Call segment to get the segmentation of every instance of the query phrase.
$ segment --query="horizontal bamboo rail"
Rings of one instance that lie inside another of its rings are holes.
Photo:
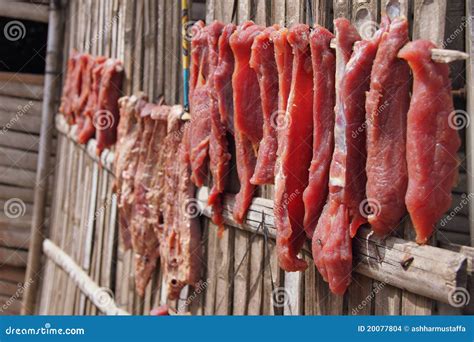
[[[80,266],[75,263],[73,259],[64,252],[61,248],[48,239],[43,240],[43,251],[47,257],[64,270],[85,295],[89,298],[100,311],[107,315],[130,315],[129,313],[117,307],[111,293],[108,289],[99,287],[82,269]]]
[[[354,240],[355,272],[395,287],[445,303],[452,301],[453,292],[460,288],[466,288],[468,272],[467,268],[468,260],[465,254],[431,246],[421,246],[413,242],[394,237],[390,237],[384,240],[377,239],[371,235],[369,229],[363,228]],[[261,234],[268,234],[269,238],[275,239],[276,235],[273,212],[273,200],[258,197],[254,198],[248,212],[247,218],[244,224],[237,224],[232,218],[232,210],[235,199],[234,195],[226,194],[224,201],[224,209],[223,213],[226,224],[239,229]],[[203,215],[211,218],[211,208],[207,206],[209,188],[203,187],[197,190],[196,198],[200,206]],[[62,115],[58,115],[56,121],[58,131],[74,140],[75,134],[75,127],[68,127]],[[113,161],[113,151],[106,151],[100,158],[103,167],[111,170]],[[95,156],[95,140],[91,139],[86,147],[89,154],[98,161],[100,160]]]

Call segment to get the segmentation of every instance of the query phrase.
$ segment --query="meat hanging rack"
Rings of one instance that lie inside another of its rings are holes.
[[[430,246],[419,246],[409,241],[396,238],[389,238],[383,241],[377,240],[366,230],[362,230],[354,242],[355,255],[358,261],[357,273],[379,282],[393,286],[395,291],[406,290],[413,295],[418,295],[444,303],[448,303],[453,290],[460,287],[464,288],[472,270],[472,254],[469,248],[462,248],[456,251]],[[210,241],[220,248],[210,252],[222,253],[224,245],[234,243],[233,239],[236,235],[236,243],[249,234],[267,235],[271,241],[275,235],[273,211],[273,201],[262,196],[271,197],[271,189],[264,187],[261,197],[253,198],[246,221],[242,224],[238,224],[232,219],[233,196],[226,194],[224,202],[224,221],[235,232],[225,231],[221,240]],[[105,172],[112,173],[113,150],[105,150],[100,157],[95,156],[96,142],[92,139],[85,148],[74,144],[72,148],[100,163]],[[289,303],[293,312],[301,312],[306,309],[301,307],[301,292],[293,284],[299,284],[310,275],[288,274],[284,281],[298,304]],[[448,63],[466,58],[467,54],[458,51],[441,49],[432,49],[432,59],[438,62]],[[275,21],[285,21],[287,25],[302,20],[301,8],[293,3],[288,3],[286,15],[276,11]],[[229,3],[235,4],[236,2],[220,2],[209,1],[207,11],[209,18],[217,18],[230,17],[224,6]],[[355,4],[353,8],[346,2],[335,1],[334,12],[337,17],[344,11],[344,16],[351,17],[348,13],[359,11],[363,8]],[[69,128],[59,115],[56,122],[56,126],[60,134],[73,142],[75,138],[75,128]],[[203,215],[210,217],[212,213],[206,204],[210,188],[203,187],[198,190],[196,196],[203,209]],[[236,20],[241,21],[250,15],[250,7],[242,2],[237,2],[239,9]],[[364,5],[372,14],[377,13],[378,9],[374,1],[367,1]],[[217,270],[210,270],[215,273],[209,276],[224,279],[230,279]],[[47,256],[55,254],[54,249],[46,242]],[[224,266],[234,261],[225,255],[221,261]],[[407,8],[408,2],[400,0],[400,12]],[[320,286],[308,283],[304,291],[314,290],[314,286]],[[323,16],[316,18],[315,22],[328,21],[327,17]],[[268,24],[263,14],[257,13],[258,18]],[[135,25],[130,18],[126,22],[118,25]],[[426,23],[428,19],[421,19],[415,16],[415,21]],[[240,299],[238,294],[234,294],[234,300],[237,304]],[[185,120],[191,118],[186,113],[181,117]],[[304,247],[303,254],[307,257],[308,248]],[[329,296],[329,300],[338,303],[337,299]],[[212,284],[209,291],[218,291]],[[238,282],[233,285],[236,289],[241,286]],[[128,2],[124,6],[125,14],[127,11]],[[133,304],[127,304],[129,309],[133,309]],[[244,266],[240,271],[240,275],[244,274]],[[202,312],[209,310],[201,307]],[[383,6],[389,1],[382,1]],[[141,10],[139,5],[134,10]],[[435,18],[443,18],[441,14]],[[315,5],[310,10],[315,11]],[[282,1],[284,9],[286,3]],[[144,23],[137,23],[138,27]],[[258,228],[264,225],[265,229]],[[428,288],[425,284],[431,284]]]

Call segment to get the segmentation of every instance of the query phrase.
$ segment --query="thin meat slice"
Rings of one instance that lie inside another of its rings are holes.
[[[191,128],[189,123],[183,124],[179,119],[169,124],[171,129],[166,138],[170,137],[170,143],[175,143],[173,147],[178,154],[168,154],[166,160],[165,180],[166,196],[164,207],[164,227],[160,247],[162,254],[162,265],[164,273],[164,279],[167,286],[168,298],[177,299],[182,288],[186,285],[195,286],[200,279],[202,254],[201,239],[201,231],[199,223],[199,211],[198,204],[194,198],[195,187],[191,180],[190,156],[189,143]],[[184,131],[184,135],[175,133]]]
[[[275,116],[278,116],[278,72],[274,54],[274,46],[270,35],[280,29],[278,25],[274,25],[265,29],[261,34],[256,37],[253,43],[250,64],[257,74],[260,90],[261,101],[263,116],[263,137],[260,144],[254,173],[250,182],[255,185],[274,184],[275,165],[278,142],[277,141],[277,131],[278,125],[274,122]]]
[[[334,126],[335,116],[334,112],[335,100],[335,52],[330,46],[330,42],[335,36],[327,30],[317,24],[312,31],[310,37],[310,43],[312,59],[314,88],[313,109],[313,155],[309,172],[309,176],[308,185],[303,194],[303,199],[305,206],[304,228],[308,237],[312,237],[315,228],[327,198],[329,178],[329,170],[334,147]]]
[[[208,83],[211,127],[209,151],[210,163],[210,169],[213,181],[212,187],[209,195],[208,202],[213,208],[213,221],[217,226],[222,226],[224,222],[222,215],[222,198],[228,178],[231,155],[229,152],[227,137],[227,127],[225,121],[222,120],[219,108],[219,96],[218,91],[215,86],[215,78],[219,60],[219,45],[227,45],[220,38],[225,25],[216,21],[212,25],[217,33],[208,35],[208,48],[209,78]],[[232,70],[228,68],[224,70],[228,73],[224,75],[221,70],[219,76],[221,79],[225,78],[229,80],[232,74]]]
[[[211,70],[211,66],[209,62],[209,41],[217,41],[223,28],[222,23],[215,22],[208,26],[204,26],[204,22],[200,21],[193,26],[193,38],[191,44],[190,86],[189,96],[191,120],[192,122],[190,136],[190,157],[192,172],[192,180],[195,185],[199,187],[203,185],[208,173],[209,144],[211,132],[211,109],[210,86],[211,72],[214,72],[215,66]]]
[[[97,58],[90,57],[82,81],[82,86],[81,95],[78,102],[76,110],[81,117],[80,124],[78,128],[78,132],[77,139],[80,144],[85,144],[95,135],[96,129],[94,125],[94,115],[97,110],[97,101],[101,83],[102,73],[102,64],[108,59],[102,56]]]
[[[397,18],[391,24],[388,32],[383,34],[372,69],[370,91],[367,95],[366,104],[367,144],[367,162],[366,166],[367,178],[366,190],[368,210],[368,220],[374,232],[380,236],[385,236],[391,232],[397,227],[406,211],[405,198],[408,181],[408,177],[406,161],[406,135],[407,115],[410,99],[409,94],[411,82],[408,64],[397,57],[398,52],[408,41],[408,21],[404,18]],[[352,134],[361,134],[356,131]]]
[[[119,100],[120,112],[120,119],[117,131],[118,138],[114,158],[114,173],[115,177],[114,186],[114,190],[117,195],[117,199],[119,215],[119,223],[121,234],[125,249],[129,249],[131,245],[130,221],[131,221],[134,187],[134,177],[138,161],[140,140],[139,131],[140,133],[139,117],[141,110],[145,103],[146,99],[145,95],[133,96],[129,97],[124,97]]]
[[[254,70],[249,65],[251,54],[251,48],[255,37],[261,33],[264,29],[262,26],[256,25],[252,22],[248,21],[240,25],[230,38],[230,45],[234,55],[235,61],[235,66],[232,78],[232,82],[234,105],[234,134],[236,146],[236,150],[237,170],[240,183],[240,189],[236,197],[233,213],[234,218],[239,224],[243,222],[249,206],[254,195],[255,187],[250,181],[255,169],[258,147],[263,135],[263,120],[259,86],[257,76]]]
[[[154,139],[160,139],[159,135],[155,134],[156,130],[156,125],[160,123],[152,119],[150,115],[157,105],[149,103],[145,105],[141,111],[140,132],[140,146],[138,151],[139,157],[136,171],[134,179],[134,201],[132,211],[132,220],[131,225],[132,241],[135,263],[135,270],[136,274],[135,281],[137,293],[141,296],[143,296],[147,284],[156,265],[159,254],[159,242],[156,237],[153,225],[150,224],[150,217],[154,214],[149,205],[148,198],[148,193],[151,187],[153,176],[152,172],[155,162],[154,158],[155,156],[153,149],[149,147],[154,145]]]
[[[284,127],[284,120],[280,120],[285,116],[291,85],[293,62],[293,53],[292,48],[287,39],[288,29],[286,28],[282,28],[270,35],[274,45],[275,58],[278,74],[278,85],[279,89],[278,96],[278,111],[279,117],[273,119],[273,121],[283,123],[283,129]]]
[[[81,62],[84,63],[84,59],[81,59],[82,54],[77,53],[75,50],[71,53],[71,56],[68,62],[67,75],[63,89],[62,102],[60,107],[60,111],[66,116],[66,118],[70,124],[75,124],[74,107],[74,102],[79,96],[81,92],[82,80],[82,71]]]
[[[227,128],[230,133],[234,132],[233,125],[233,117],[234,113],[233,102],[232,76],[234,69],[235,60],[230,45],[230,38],[237,27],[233,24],[226,24],[219,39],[218,47],[219,53],[218,64],[214,74],[214,87],[217,94],[218,104],[222,122]]]
[[[100,90],[98,94],[97,106],[97,110],[94,114],[93,119],[94,125],[96,129],[97,149],[97,154],[100,155],[103,150],[115,144],[116,140],[116,132],[119,119],[118,104],[118,100],[121,95],[121,91],[123,75],[123,67],[121,61],[112,59],[109,59],[100,65],[103,66],[100,84]]]
[[[451,83],[449,77],[449,68],[447,64],[436,63],[431,60],[431,50],[437,46],[427,40],[418,40],[407,44],[397,55],[406,60],[411,68],[414,78],[412,96],[408,114],[407,129],[407,151],[408,187],[405,202],[416,231],[417,242],[422,244],[426,243],[432,234],[436,223],[451,205],[451,189],[457,177],[458,165],[456,153],[460,146],[460,139],[456,130],[456,120],[451,92]]]
[[[335,23],[336,31],[336,42],[338,49],[339,57],[336,68],[336,80],[340,80],[337,86],[335,115],[335,147],[330,168],[329,191],[328,201],[324,208],[314,233],[312,244],[314,261],[324,280],[328,282],[332,293],[343,294],[351,282],[352,258],[352,248],[351,239],[366,220],[359,208],[365,197],[366,176],[365,171],[366,154],[365,121],[365,94],[369,90],[371,70],[383,28],[377,32],[376,37],[371,40],[366,40],[355,43],[354,51],[349,61],[345,64],[353,42],[359,37],[355,30],[346,19],[336,19]],[[361,134],[352,135],[352,131],[362,130]]]
[[[292,27],[287,36],[288,41],[292,47],[294,56],[291,86],[288,102],[288,106],[284,120],[286,126],[281,126],[278,138],[278,158],[275,182],[275,201],[274,212],[277,231],[277,253],[280,267],[286,271],[300,271],[306,269],[308,263],[297,256],[306,238],[303,225],[304,213],[303,192],[308,183],[308,171],[311,161],[312,153],[313,113],[313,73],[311,61],[311,54],[309,44],[309,25],[299,24]]]

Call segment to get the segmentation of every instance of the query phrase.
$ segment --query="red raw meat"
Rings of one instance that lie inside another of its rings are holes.
[[[219,109],[219,92],[215,85],[216,79],[216,73],[220,54],[219,49],[221,46],[225,49],[230,50],[228,46],[228,41],[233,25],[227,27],[227,31],[223,41],[221,34],[225,26],[222,23],[216,21],[211,25],[217,33],[208,35],[208,48],[209,76],[208,85],[210,104],[210,113],[211,127],[209,151],[210,163],[210,169],[213,179],[213,183],[207,203],[213,207],[213,221],[217,226],[222,226],[224,222],[222,215],[222,193],[224,193],[229,173],[229,167],[231,157],[228,146],[226,121],[223,121]],[[233,69],[229,68],[221,68],[219,76],[221,82],[225,79],[230,82]],[[224,51],[225,54],[231,51]]]
[[[96,129],[97,149],[97,153],[99,156],[104,149],[113,145],[116,141],[116,132],[119,119],[118,106],[118,100],[121,94],[123,71],[122,63],[118,60],[109,59],[100,65],[103,66],[100,84],[100,90],[98,95],[97,110],[94,114],[93,118],[93,122]]]
[[[78,116],[80,115],[80,123],[78,123],[78,132],[77,139],[80,144],[85,144],[95,135],[96,129],[93,122],[97,104],[98,94],[99,93],[102,75],[102,69],[101,65],[108,59],[102,56],[94,58],[89,56],[89,58],[86,70],[82,80],[82,87],[81,96],[78,102],[77,108]]]
[[[164,216],[164,227],[160,247],[162,258],[162,266],[169,299],[177,299],[181,290],[185,285],[195,286],[200,279],[202,254],[201,239],[201,231],[199,223],[199,205],[194,197],[195,187],[191,180],[189,141],[190,137],[191,127],[189,123],[184,124],[179,120],[174,120],[174,124],[169,124],[168,138],[175,142],[173,149],[177,148],[177,154],[167,153],[165,173],[165,188],[167,189],[163,208]],[[184,135],[175,133],[184,131]]]
[[[74,50],[71,52],[71,56],[68,61],[67,73],[63,89],[62,100],[60,108],[60,112],[63,113],[70,124],[75,124],[74,109],[74,101],[79,95],[81,91],[82,79],[82,69],[80,66],[81,54]]]
[[[144,95],[138,96],[124,97],[119,100],[120,112],[120,119],[117,131],[118,137],[115,153],[114,168],[115,179],[114,186],[114,190],[117,194],[117,199],[119,215],[119,221],[122,238],[124,243],[125,249],[131,248],[131,239],[130,226],[132,214],[132,209],[134,201],[134,180],[139,157],[140,135],[140,113],[147,99]]]
[[[207,177],[208,171],[208,167],[209,143],[211,131],[211,103],[209,87],[210,73],[208,40],[214,38],[216,42],[222,30],[222,24],[215,23],[205,27],[203,21],[198,21],[193,27],[193,37],[191,43],[190,85],[189,95],[190,105],[190,112],[192,124],[190,130],[190,157],[192,172],[191,178],[195,185],[199,187],[203,185]]]
[[[156,214],[149,205],[148,197],[148,193],[151,187],[153,176],[152,172],[155,162],[156,164],[154,149],[149,147],[154,146],[154,139],[163,139],[157,134],[155,134],[156,128],[160,123],[152,119],[150,115],[157,105],[149,103],[141,109],[140,133],[140,141],[138,162],[134,180],[134,201],[132,210],[131,227],[130,226],[135,262],[135,281],[137,292],[140,296],[143,296],[147,284],[156,265],[159,254],[159,242],[155,235],[154,226],[149,223],[150,216]]]
[[[230,43],[235,59],[235,66],[232,78],[232,82],[234,105],[234,133],[236,145],[236,150],[237,170],[240,183],[240,189],[236,197],[233,213],[233,217],[238,223],[242,223],[254,194],[255,186],[249,182],[255,169],[258,146],[263,135],[263,119],[257,75],[253,69],[249,65],[252,44],[254,40],[264,29],[262,26],[256,25],[252,22],[248,21],[239,26],[230,39]]]
[[[451,205],[451,189],[457,177],[458,163],[456,153],[460,145],[460,139],[456,130],[456,120],[451,92],[451,83],[449,77],[449,68],[447,64],[436,63],[431,60],[431,49],[436,47],[433,43],[423,40],[418,40],[407,44],[397,55],[408,61],[414,77],[412,96],[408,114],[407,131],[407,151],[408,185],[405,201],[417,235],[417,242],[422,244],[426,243],[433,232],[436,223]]]
[[[303,199],[305,206],[304,226],[307,236],[311,238],[327,198],[329,178],[329,171],[334,145],[334,124],[335,116],[334,112],[335,100],[335,52],[330,46],[330,42],[335,36],[324,28],[317,24],[312,31],[310,37],[310,45],[311,49],[314,83],[313,114],[313,155],[309,172],[309,178],[308,185],[303,194]]]
[[[284,118],[287,107],[288,98],[290,93],[293,63],[293,53],[292,48],[287,39],[288,29],[284,28],[270,34],[274,45],[276,66],[277,65],[279,89],[278,102],[278,112],[280,116],[272,119],[278,124]]]
[[[309,25],[299,24],[292,27],[287,34],[288,41],[292,47],[294,56],[291,86],[288,102],[288,107],[283,124],[279,126],[278,145],[278,159],[276,166],[274,215],[277,232],[277,247],[279,266],[286,271],[300,271],[306,269],[308,263],[297,256],[306,238],[303,225],[304,213],[303,192],[308,183],[308,170],[310,166],[312,154],[313,112],[313,74],[309,41]]]
[[[351,239],[356,233],[359,227],[366,222],[366,218],[362,215],[360,208],[365,198],[366,176],[365,172],[366,154],[365,119],[365,99],[370,83],[370,74],[382,32],[386,29],[383,25],[372,40],[365,40],[355,43],[353,54],[345,66],[351,44],[359,37],[356,31],[350,24],[348,20],[343,18],[335,20],[336,34],[336,40],[340,54],[336,67],[336,80],[340,80],[336,93],[335,146],[330,169],[329,192],[328,201],[319,220],[313,236],[312,244],[314,261],[324,280],[328,282],[332,293],[343,294],[351,282],[352,258],[352,246]],[[355,135],[351,133],[357,130],[362,130],[361,134]]]
[[[408,41],[408,21],[404,18],[397,18],[391,24],[388,32],[383,34],[372,69],[370,91],[367,95],[366,104],[367,144],[367,162],[366,166],[367,178],[366,192],[367,196],[367,207],[368,220],[374,232],[381,237],[391,233],[398,225],[406,211],[405,200],[408,178],[406,160],[406,136],[407,114],[409,108],[411,79],[407,63],[397,57],[398,52]],[[357,130],[352,135],[361,134]]]
[[[217,67],[214,74],[214,87],[217,93],[218,102],[220,115],[221,115],[221,120],[227,128],[230,133],[234,132],[233,125],[233,117],[234,113],[233,102],[232,75],[234,68],[235,61],[230,45],[230,37],[237,27],[233,24],[229,24],[225,26],[219,39],[219,58]]]
[[[275,165],[278,142],[277,141],[277,126],[273,119],[279,114],[278,109],[278,74],[273,43],[271,40],[271,34],[279,29],[278,24],[265,29],[262,33],[255,38],[252,47],[252,52],[250,60],[250,65],[257,73],[260,90],[261,102],[263,114],[263,138],[260,143],[255,170],[250,182],[255,185],[274,184]]]

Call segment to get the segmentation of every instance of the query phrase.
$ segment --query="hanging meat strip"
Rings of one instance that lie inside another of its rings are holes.
[[[258,147],[263,135],[263,120],[260,96],[260,91],[258,83],[257,75],[249,64],[251,53],[251,47],[256,36],[262,32],[264,28],[249,21],[240,24],[229,40],[235,59],[235,66],[232,81],[234,105],[234,134],[236,146],[236,150],[237,170],[240,183],[240,189],[236,197],[233,213],[234,220],[239,223],[243,222],[255,191],[255,185],[251,184],[250,181],[255,169]]]
[[[199,223],[199,207],[194,197],[195,187],[191,180],[189,143],[191,128],[190,123],[184,124],[179,119],[180,109],[176,115],[171,117],[168,122],[169,130],[164,147],[167,149],[166,158],[165,179],[166,195],[163,207],[164,217],[164,227],[160,247],[162,258],[162,265],[169,299],[177,299],[181,290],[185,285],[195,285],[200,278],[202,253],[201,240],[201,231]]]
[[[78,122],[78,132],[77,139],[79,143],[86,144],[90,139],[94,137],[96,129],[94,125],[94,115],[97,110],[97,102],[101,83],[103,64],[108,58],[102,56],[97,58],[90,57],[88,61],[87,68],[82,80],[82,88],[81,95],[79,99],[76,111],[79,113],[75,116],[81,116],[80,125]]]
[[[334,124],[335,116],[334,112],[335,100],[335,55],[334,51],[330,46],[330,42],[335,36],[324,28],[317,24],[312,31],[310,38],[313,71],[314,87],[313,110],[313,156],[309,172],[309,178],[308,185],[303,194],[303,198],[305,206],[305,211],[304,226],[307,236],[311,238],[322,210],[327,198],[329,177],[329,171],[334,145]]]
[[[406,160],[406,124],[410,98],[409,94],[411,83],[408,64],[404,61],[397,58],[397,53],[408,41],[408,23],[406,19],[397,18],[391,23],[389,32],[383,34],[372,69],[370,91],[367,96],[366,103],[367,143],[367,183],[366,187],[368,211],[368,220],[374,232],[382,237],[389,234],[395,229],[406,211],[405,200],[408,178]],[[361,134],[357,130],[352,135]]]
[[[67,73],[63,88],[63,92],[59,111],[64,114],[69,124],[75,124],[74,109],[74,99],[78,97],[81,91],[82,79],[82,70],[80,66],[81,56],[77,51],[73,50],[70,57],[68,61]]]
[[[449,77],[449,68],[447,64],[436,63],[431,60],[431,49],[436,47],[433,43],[423,40],[418,40],[407,44],[397,55],[406,60],[411,68],[414,78],[412,96],[408,114],[407,131],[407,151],[408,185],[405,201],[417,235],[417,242],[422,244],[426,243],[432,234],[436,223],[451,205],[451,189],[457,177],[458,165],[456,153],[460,145],[460,139],[456,130],[456,120],[451,93],[451,85]]]
[[[97,110],[94,114],[93,118],[93,122],[96,129],[97,149],[97,154],[100,155],[103,150],[115,144],[116,140],[116,132],[119,119],[118,106],[118,100],[121,94],[123,71],[122,63],[118,60],[109,59],[103,63],[102,75],[100,83],[100,90],[98,95]]]
[[[374,39],[357,42],[354,47],[354,51],[349,61],[345,64],[353,42],[360,38],[347,19],[335,19],[337,47],[340,54],[336,69],[336,80],[340,80],[337,89],[335,114],[335,147],[330,169],[329,190],[328,201],[324,208],[314,233],[312,245],[314,261],[324,280],[328,282],[332,293],[343,294],[351,282],[352,258],[352,248],[351,239],[366,219],[360,209],[365,197],[366,176],[365,172],[366,152],[365,123],[365,97],[370,85],[370,74],[381,35],[385,28],[383,27],[377,32]],[[353,135],[352,131],[361,129],[361,134]]]
[[[213,179],[213,183],[207,203],[213,207],[213,222],[217,225],[221,227],[224,222],[222,215],[222,194],[224,193],[229,173],[230,156],[227,138],[227,128],[226,121],[223,121],[219,109],[219,91],[216,87],[216,72],[219,60],[219,49],[221,45],[225,49],[229,50],[228,43],[230,33],[229,26],[225,35],[221,36],[224,26],[222,23],[215,21],[210,29],[217,33],[208,35],[208,49],[209,75],[208,85],[210,104],[210,113],[211,127],[209,153],[210,159],[210,169]],[[230,83],[230,78],[232,74],[232,68],[221,68],[219,76],[219,81],[226,80]],[[224,54],[229,53],[229,51],[224,51]]]
[[[155,139],[159,140],[164,139],[156,133],[157,127],[161,123],[152,119],[150,115],[157,105],[149,103],[144,106],[141,112],[140,131],[140,146],[138,151],[139,155],[137,168],[134,179],[134,201],[132,211],[131,234],[132,232],[132,244],[135,255],[135,268],[136,276],[135,280],[137,293],[141,296],[143,296],[147,284],[156,265],[157,260],[159,256],[159,242],[156,237],[153,225],[150,224],[150,217],[155,214],[150,207],[147,197],[150,189],[153,177],[152,171],[155,163],[156,155],[153,147],[155,144]]]
[[[312,153],[313,113],[313,74],[309,41],[309,26],[301,24],[292,27],[287,36],[288,41],[292,47],[294,56],[291,86],[286,114],[278,129],[280,130],[278,137],[278,157],[275,181],[275,203],[274,207],[275,223],[277,230],[277,250],[280,267],[286,271],[301,271],[307,267],[307,262],[297,256],[306,238],[303,225],[304,213],[303,192],[308,183],[308,171],[311,161]]]
[[[237,27],[233,24],[227,24],[224,28],[220,37],[218,46],[219,54],[218,64],[214,74],[214,87],[217,93],[218,103],[222,123],[226,126],[229,132],[233,134],[233,118],[234,114],[233,101],[232,76],[234,69],[235,59],[234,61],[234,56],[230,47],[230,37]]]
[[[189,95],[191,120],[192,121],[190,137],[190,142],[191,146],[190,157],[192,172],[192,180],[198,188],[203,185],[206,179],[208,172],[208,165],[209,143],[211,131],[211,102],[209,92],[209,81],[210,73],[208,40],[210,35],[218,37],[223,27],[210,24],[206,28],[201,20],[193,25],[193,36],[191,44],[190,85]]]
[[[257,74],[259,84],[263,115],[263,138],[260,143],[255,170],[250,182],[255,185],[274,184],[276,154],[278,145],[277,138],[277,123],[274,122],[275,117],[278,117],[278,72],[274,54],[274,47],[270,35],[280,29],[278,25],[274,25],[265,29],[262,33],[256,37],[253,43],[250,64]]]
[[[130,97],[124,97],[119,100],[120,114],[120,119],[117,131],[118,138],[114,158],[114,172],[115,176],[114,189],[117,195],[117,199],[119,215],[119,221],[120,229],[125,249],[131,248],[131,235],[129,226],[131,221],[132,209],[134,201],[134,177],[139,157],[140,135],[139,137],[140,127],[139,123],[141,108],[145,105],[146,97],[143,95],[136,96],[134,95]]]

